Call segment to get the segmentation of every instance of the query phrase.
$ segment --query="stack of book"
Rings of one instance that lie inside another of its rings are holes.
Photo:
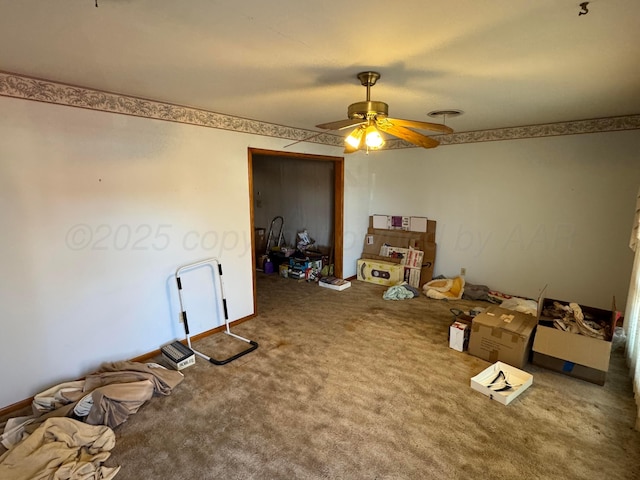
[[[327,276],[320,278],[318,282],[321,287],[323,287],[339,291],[347,289],[351,286],[351,282],[347,280],[342,279],[332,276]]]

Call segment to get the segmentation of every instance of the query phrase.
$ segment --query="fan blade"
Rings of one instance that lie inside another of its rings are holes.
[[[404,127],[423,130],[439,132],[446,134],[453,133],[453,129],[445,125],[441,124],[401,119],[391,118],[387,118],[382,121],[387,121],[398,127]]]
[[[395,125],[390,122],[380,122],[376,125],[380,130],[424,148],[432,148],[437,147],[440,143],[439,141],[409,129]]]
[[[318,125],[315,126],[318,128],[330,130],[341,130],[359,125],[366,123],[366,121],[361,119],[348,119],[344,120],[336,121]]]
[[[356,152],[358,149],[351,146],[347,144],[345,144],[345,148],[343,152],[345,154],[350,154]]]

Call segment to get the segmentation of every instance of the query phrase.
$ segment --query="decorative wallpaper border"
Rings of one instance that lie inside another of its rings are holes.
[[[54,104],[193,125],[304,142],[310,142],[339,147],[344,145],[342,136],[335,134],[291,127],[217,113],[205,110],[65,84],[0,71],[0,96],[24,99]],[[585,120],[467,132],[462,132],[438,136],[442,145],[447,145],[555,136],[640,129],[640,114],[635,115]],[[418,148],[410,143],[396,139],[386,142],[385,149]]]
[[[217,113],[205,110],[118,94],[8,73],[0,71],[0,96],[4,96],[80,108],[194,125],[231,131],[299,141],[304,141],[343,147],[344,141],[341,136],[329,133],[325,133],[285,126]]]
[[[622,116],[545,124],[504,128],[480,131],[462,132],[440,137],[441,144],[445,145],[507,140],[544,137],[581,134],[627,130],[640,129],[640,115]]]

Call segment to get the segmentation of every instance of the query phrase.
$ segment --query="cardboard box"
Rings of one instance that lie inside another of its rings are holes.
[[[576,378],[599,385],[604,385],[606,380],[606,373],[608,372],[588,367],[558,358],[539,353],[534,351],[532,358],[532,363],[539,366]]]
[[[362,258],[367,259],[400,264],[404,260],[400,258],[385,257],[379,254],[385,245],[394,247],[397,249],[405,249],[409,252],[407,256],[411,257],[411,250],[422,252],[422,259],[418,260],[414,258],[411,259],[412,262],[421,261],[421,267],[419,288],[433,278],[436,250],[436,244],[428,241],[429,233],[423,233],[387,230],[382,230],[370,228],[365,236],[363,248]]]
[[[266,230],[263,228],[254,228],[254,251],[256,255],[256,268],[262,269],[264,263],[260,261],[261,255],[265,254],[266,250],[266,242],[267,244],[266,235]]]
[[[278,268],[279,273],[280,277],[286,278],[288,277],[289,269],[289,265],[285,264],[280,264]]]
[[[469,342],[469,353],[485,360],[492,362],[500,361],[518,368],[524,367],[528,361],[533,340],[533,336],[537,323],[537,318],[534,316],[494,306],[492,306],[473,318],[471,334]]]
[[[387,257],[395,259],[398,259],[400,264],[405,265],[409,252],[409,248],[405,248],[387,245],[386,244],[381,247],[379,254],[382,257]]]
[[[425,217],[413,217],[413,216],[409,218],[409,230],[416,232],[427,232],[428,228],[428,219]]]
[[[462,352],[466,350],[468,346],[469,333],[470,329],[468,324],[458,321],[454,321],[450,327],[449,332],[449,346],[453,349]]]
[[[161,348],[162,357],[166,360],[169,365],[176,370],[181,370],[196,363],[195,356],[193,350],[179,341],[175,341],[170,344],[166,345]]]
[[[553,326],[553,319],[544,315],[544,308],[556,302],[566,304],[570,302],[540,297],[538,309],[538,324],[536,336],[533,345],[533,363],[540,366],[574,377],[600,385],[604,385],[610,361],[612,333],[615,329],[617,317],[614,297],[611,310],[606,310],[580,305],[583,313],[590,315],[596,319],[607,323],[609,332],[607,338],[603,340],[575,333],[567,332],[558,329]]]
[[[468,329],[471,330],[471,328],[474,316],[471,315],[467,313],[457,309],[450,309],[452,313],[454,316],[454,321],[457,322],[462,323],[468,326]]]
[[[430,260],[425,260],[423,265],[420,269],[420,277],[419,284],[418,288],[421,288],[424,284],[433,279],[434,265],[435,262]],[[435,248],[435,243],[434,246]]]
[[[424,252],[410,248],[407,253],[407,255],[404,263],[405,267],[416,268],[420,268],[424,263]]]
[[[415,268],[404,266],[404,281],[408,283],[411,286],[415,288],[420,288],[420,282],[421,268]]]
[[[318,260],[298,259],[291,257],[289,260],[289,265],[290,269],[294,269],[303,271],[309,269],[315,272],[319,272],[322,268],[323,264],[322,265],[322,260]]]
[[[497,362],[475,376],[471,378],[471,388],[506,406],[533,384],[533,376],[526,372],[518,369],[502,362]],[[502,387],[506,387],[509,384],[512,388],[496,391]],[[504,376],[497,379],[501,371]]]
[[[435,220],[430,220],[426,217],[397,217],[385,215],[371,215],[369,221],[369,229],[370,233],[376,233],[371,230],[385,230],[391,232],[403,231],[402,227],[394,229],[394,225],[407,225],[404,231],[423,234],[425,237],[423,241],[435,243],[436,239],[435,237],[437,224]]]
[[[382,249],[386,246],[390,246],[403,249],[412,249],[424,252],[424,260],[435,260],[435,243],[426,241],[427,235],[414,232],[369,229],[365,237],[363,248],[363,253],[371,255],[379,256]]]
[[[410,217],[404,216],[391,216],[391,229],[394,229],[409,230],[410,222]]]
[[[374,215],[370,217],[370,227],[377,229],[390,229],[391,225],[390,220],[390,216],[384,215]]]
[[[402,265],[395,263],[366,259],[359,259],[357,262],[357,279],[363,281],[380,285],[391,286],[403,281],[404,273],[404,268]]]
[[[407,267],[416,268],[422,267],[424,260],[424,252],[410,248],[404,248],[386,245],[382,245],[379,256],[384,258],[385,261],[391,261],[395,264],[399,259],[399,263]]]
[[[420,232],[427,233],[429,226],[429,222],[427,217],[404,216],[382,215],[371,215],[370,227],[377,229],[386,229],[390,230],[399,229],[407,231]],[[431,225],[435,232],[435,222]]]

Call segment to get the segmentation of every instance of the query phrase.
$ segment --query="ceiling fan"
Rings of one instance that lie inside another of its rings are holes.
[[[384,132],[424,148],[433,148],[439,145],[439,141],[416,131],[421,130],[432,131],[447,134],[454,132],[451,128],[441,124],[394,118],[388,117],[388,103],[370,100],[370,90],[380,77],[378,72],[367,71],[359,73],[357,76],[362,85],[366,87],[366,101],[353,103],[348,108],[348,119],[316,125],[317,128],[329,130],[341,130],[356,127],[345,139],[345,153],[352,153],[360,149],[380,149],[384,144],[384,139],[380,132]]]

